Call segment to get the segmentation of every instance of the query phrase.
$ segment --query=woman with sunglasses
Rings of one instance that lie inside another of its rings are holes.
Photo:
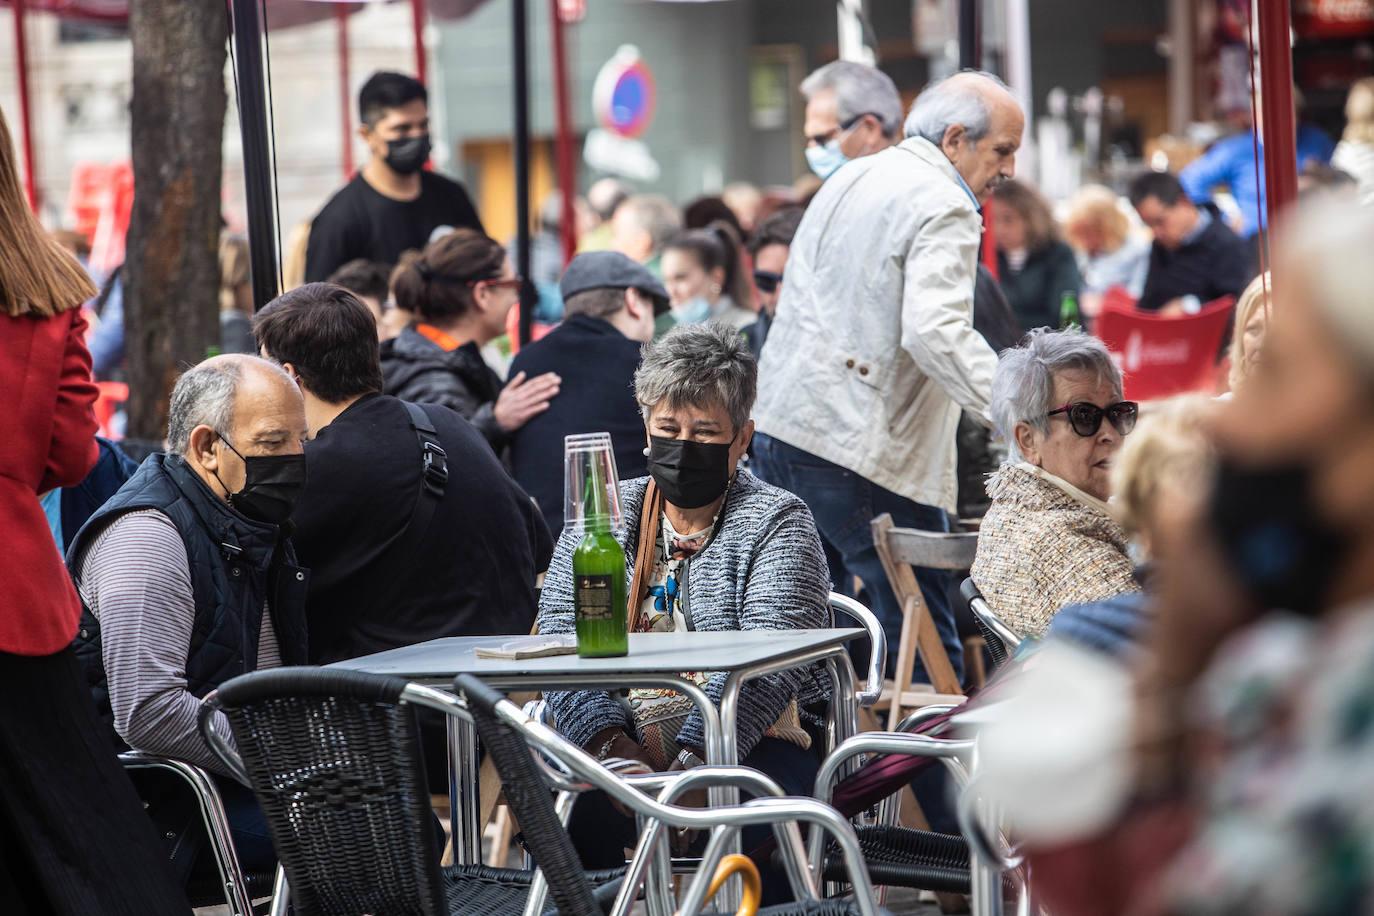
[[[1111,465],[1137,418],[1137,404],[1122,400],[1122,378],[1103,343],[1077,329],[1058,331],[1032,330],[1019,347],[1004,352],[994,376],[991,412],[1009,450],[1008,462],[988,480],[988,492],[992,501],[982,523],[972,577],[995,612],[1022,636],[1041,636],[1055,614],[1067,604],[1093,601],[1140,590],[1127,551],[1128,537],[1109,509]]]
[[[494,240],[472,229],[459,229],[428,244],[422,252],[398,269],[392,289],[398,307],[416,316],[415,321],[380,347],[385,393],[405,401],[444,404],[470,420],[503,459],[510,435],[543,410],[559,392],[560,378],[551,372],[529,380],[520,372],[505,385],[481,357],[480,348],[505,333],[507,314],[518,301],[521,283],[504,249]]]

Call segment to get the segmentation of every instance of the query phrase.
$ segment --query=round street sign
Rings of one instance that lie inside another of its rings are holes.
[[[622,137],[633,138],[642,134],[652,120],[655,103],[655,85],[652,73],[634,46],[624,44],[599,72],[593,86],[593,109],[600,123],[608,130]]]

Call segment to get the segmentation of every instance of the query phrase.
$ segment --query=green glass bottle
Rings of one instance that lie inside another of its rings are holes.
[[[1072,290],[1065,290],[1061,295],[1060,318],[1060,329],[1065,329],[1076,326],[1081,327],[1082,321],[1076,292]]]
[[[628,653],[627,597],[626,567],[624,550],[612,533],[605,480],[599,463],[592,460],[587,480],[585,532],[573,555],[574,601],[578,655],[584,657],[624,656]]]

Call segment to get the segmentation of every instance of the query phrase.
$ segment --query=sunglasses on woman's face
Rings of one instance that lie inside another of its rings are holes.
[[[1097,434],[1104,416],[1123,438],[1132,431],[1138,418],[1138,403],[1130,401],[1121,401],[1103,408],[1088,402],[1081,402],[1063,406],[1047,413],[1047,418],[1064,412],[1075,433],[1083,437],[1090,437]]]
[[[768,294],[775,292],[781,283],[783,278],[782,274],[759,270],[755,270],[753,273],[754,282],[756,287],[761,293]]]

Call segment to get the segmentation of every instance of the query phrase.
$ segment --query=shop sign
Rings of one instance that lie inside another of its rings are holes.
[[[1374,35],[1374,0],[1295,0],[1292,7],[1294,29],[1301,38],[1359,37]]]

